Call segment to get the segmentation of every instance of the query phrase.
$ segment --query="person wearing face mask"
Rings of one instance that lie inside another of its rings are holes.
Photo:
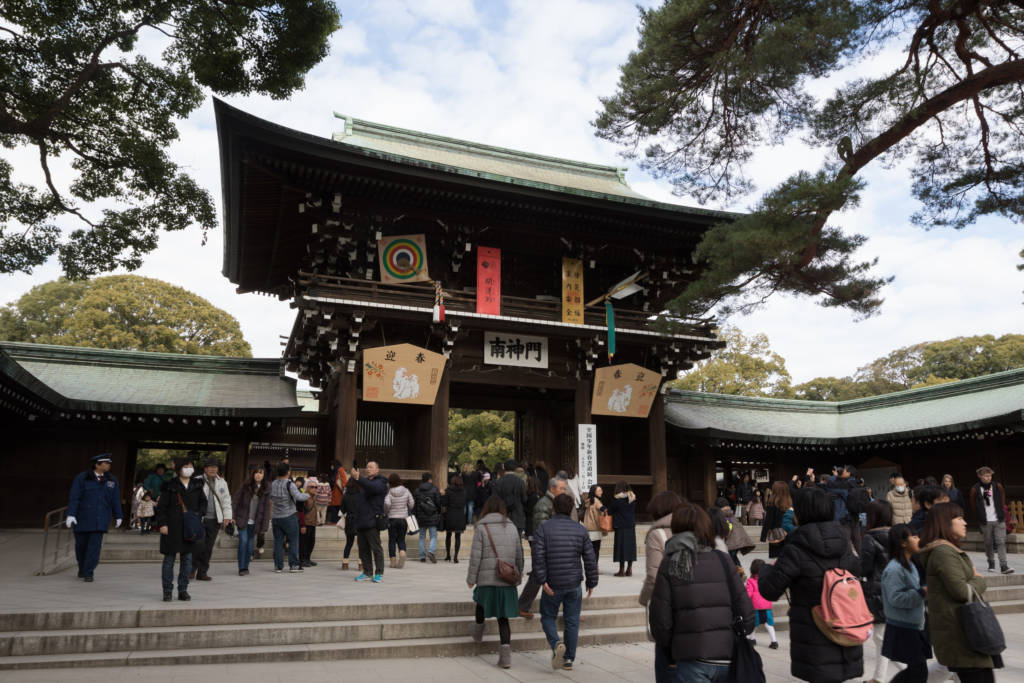
[[[78,578],[92,583],[94,571],[99,562],[103,538],[109,527],[112,518],[116,520],[115,527],[120,527],[123,518],[117,479],[109,473],[112,462],[111,454],[101,454],[91,458],[92,470],[80,473],[73,481],[66,513],[66,525],[74,530],[76,559],[78,563]]]
[[[162,572],[163,600],[168,602],[172,598],[175,556],[180,558],[178,578],[178,599],[184,601],[190,600],[188,589],[192,557],[198,546],[198,542],[185,540],[184,533],[185,511],[197,514],[201,520],[205,515],[208,503],[202,478],[193,478],[194,468],[192,458],[174,458],[174,469],[177,476],[165,484],[156,508],[155,523],[161,535],[160,550],[163,555]]]
[[[894,488],[887,494],[886,499],[893,507],[892,524],[905,524],[909,523],[913,515],[913,503],[906,482],[902,476],[896,476]]]

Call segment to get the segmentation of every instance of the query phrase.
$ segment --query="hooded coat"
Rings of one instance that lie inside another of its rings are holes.
[[[796,678],[817,683],[834,683],[861,676],[863,672],[863,646],[844,647],[832,642],[818,628],[812,618],[812,608],[820,604],[824,574],[827,569],[840,567],[856,575],[860,572],[860,560],[853,554],[849,539],[837,523],[830,521],[800,525],[788,535],[786,544],[775,564],[763,567],[759,573],[759,588],[762,596],[768,600],[777,602],[788,588],[790,592],[791,673]]]
[[[967,553],[947,541],[939,539],[929,544],[917,556],[926,568],[928,589],[926,596],[929,633],[935,654],[940,664],[950,668],[993,668],[993,661],[990,656],[973,651],[968,647],[958,613],[958,608],[973,598],[969,587],[973,587],[979,596],[983,595],[987,587],[984,577],[975,575],[975,568]]]

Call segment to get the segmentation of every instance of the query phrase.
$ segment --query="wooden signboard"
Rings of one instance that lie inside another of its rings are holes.
[[[583,298],[583,268],[581,259],[562,258],[562,322],[573,324],[584,324],[583,309],[584,305]]]
[[[363,350],[363,400],[367,401],[430,405],[434,404],[445,367],[445,356],[408,343],[367,349]]]
[[[380,282],[385,283],[406,283],[431,280],[428,272],[426,243],[424,235],[385,236],[378,241],[378,252],[380,271]]]
[[[620,364],[598,369],[595,373],[591,410],[592,414],[626,417],[647,418],[653,403],[659,396],[658,392],[662,378],[661,374],[634,364]]]

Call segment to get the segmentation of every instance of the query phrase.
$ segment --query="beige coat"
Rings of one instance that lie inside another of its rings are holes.
[[[893,525],[898,524],[905,524],[909,523],[913,515],[913,503],[910,495],[909,490],[901,494],[894,489],[887,494],[886,498],[893,508],[893,514],[892,521]]]
[[[650,602],[659,568],[663,557],[666,542],[672,535],[670,527],[672,515],[668,514],[654,522],[646,537],[645,543],[646,573],[639,599],[641,605],[647,606]]]

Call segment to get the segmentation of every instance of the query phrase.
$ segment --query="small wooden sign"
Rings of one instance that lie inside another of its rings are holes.
[[[368,401],[428,405],[434,404],[445,367],[446,358],[442,355],[408,343],[367,349],[363,350],[363,400]]]
[[[584,307],[583,296],[583,267],[581,259],[562,258],[562,322],[573,324],[584,324],[584,319],[583,311]]]
[[[428,271],[426,242],[424,234],[417,235],[387,236],[378,241],[378,252],[380,271],[380,282],[385,283],[406,283],[430,280]]]
[[[658,398],[662,375],[635,364],[620,364],[598,369],[595,373],[591,410],[592,414],[626,417],[647,418],[654,400]]]

